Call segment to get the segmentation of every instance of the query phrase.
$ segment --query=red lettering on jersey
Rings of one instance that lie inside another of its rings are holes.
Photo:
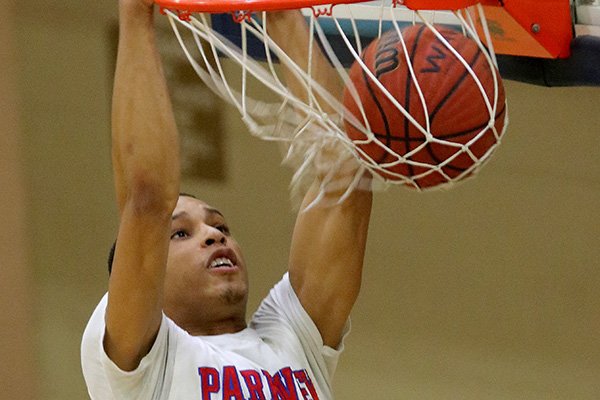
[[[262,381],[261,377],[258,371],[254,370],[242,370],[240,372],[245,382],[249,392],[250,398],[247,400],[265,400]]]
[[[287,367],[280,370],[279,372],[272,376],[265,370],[262,371],[267,380],[267,381],[273,400],[298,400],[297,394],[291,368]]]
[[[237,369],[233,366],[225,366],[223,369],[223,380],[222,378],[223,386],[223,400],[244,400],[237,372]]]
[[[221,372],[211,367],[202,367],[197,369],[200,377],[202,400],[267,400],[267,386],[271,395],[268,400],[319,400],[319,397],[307,370],[293,370],[289,367],[283,368],[272,375],[266,370],[244,370],[238,371],[235,366],[224,366]],[[244,397],[243,385],[244,383],[249,397]],[[267,385],[265,387],[261,373],[265,377]]]
[[[211,400],[211,393],[218,393],[220,384],[219,379],[219,372],[214,368],[206,367],[202,367],[197,370],[200,376],[201,384],[202,400]]]
[[[299,384],[299,388],[304,400],[319,400],[317,393],[312,381],[308,375],[305,370],[298,370],[293,372],[294,376],[296,380]]]

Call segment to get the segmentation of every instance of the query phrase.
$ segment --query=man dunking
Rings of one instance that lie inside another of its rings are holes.
[[[91,399],[197,399],[201,400],[232,399],[332,399],[331,381],[348,327],[348,318],[359,291],[372,196],[370,191],[355,191],[341,204],[328,207],[314,207],[299,213],[293,233],[287,273],[264,300],[250,321],[246,323],[246,304],[248,296],[248,269],[239,246],[231,234],[226,220],[217,209],[191,196],[180,194],[178,136],[154,37],[152,0],[120,0],[120,33],[113,102],[113,164],[120,223],[107,293],[94,312],[84,334],[82,345],[82,366]],[[282,47],[290,46],[285,41],[307,32],[304,22],[297,12],[270,15],[271,34]],[[318,193],[318,179],[304,198],[304,205],[310,204]],[[302,57],[302,51],[290,50],[291,57]]]

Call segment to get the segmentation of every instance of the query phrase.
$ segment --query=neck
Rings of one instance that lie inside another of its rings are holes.
[[[165,314],[179,326],[193,336],[215,335],[239,332],[247,327],[245,316],[245,307],[215,307],[206,306],[199,308],[192,308],[194,312],[187,312],[183,313],[179,312],[181,308],[174,310],[165,309]]]
[[[207,323],[196,325],[188,325],[187,327],[183,327],[191,336],[207,336],[236,333],[241,331],[247,327],[245,319],[233,318],[229,319],[217,320]]]

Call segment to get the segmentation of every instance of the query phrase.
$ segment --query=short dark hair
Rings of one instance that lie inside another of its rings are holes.
[[[179,194],[180,198],[181,196],[190,197],[198,200],[200,199],[196,196],[195,195],[183,192],[180,192]]]
[[[112,271],[112,265],[113,263],[116,246],[116,240],[115,240],[112,245],[109,252],[108,259],[108,269],[109,277]]]
[[[112,245],[109,251],[108,260],[107,262],[108,266],[108,271],[110,277],[112,270],[112,268],[116,247],[116,240],[115,240]],[[195,195],[183,192],[179,193],[179,196],[192,197],[190,198],[199,199]]]

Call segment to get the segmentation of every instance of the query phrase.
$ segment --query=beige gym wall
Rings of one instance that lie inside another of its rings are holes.
[[[600,397],[600,216],[600,164],[595,159],[600,148],[600,88],[545,88],[506,82],[512,123],[503,145],[478,178],[447,192],[420,195],[400,188],[376,194],[362,293],[353,316],[353,328],[334,383],[339,400],[372,398],[387,399],[594,400]],[[88,316],[106,288],[106,255],[117,226],[110,167],[109,136],[111,57],[110,29],[116,21],[116,1],[96,2],[42,0],[20,4],[14,15],[0,14],[2,27],[11,26],[18,68],[9,69],[9,77],[19,84],[17,89],[3,93],[2,104],[20,104],[19,110],[1,116],[3,127],[19,116],[21,135],[12,135],[13,147],[0,149],[1,154],[12,175],[4,179],[18,179],[25,194],[1,192],[2,240],[11,232],[4,222],[18,214],[19,196],[24,196],[26,231],[19,248],[29,250],[8,268],[23,268],[18,277],[2,283],[2,290],[17,285],[34,304],[33,312],[23,307],[24,325],[36,354],[32,361],[28,349],[2,355],[3,364],[22,356],[41,393],[35,398],[25,383],[20,394],[0,394],[1,399],[77,400],[87,398],[79,363],[79,341]],[[222,183],[186,180],[183,187],[225,211],[252,267],[252,310],[284,270],[293,217],[288,196],[289,171],[279,167],[280,153],[274,145],[249,137],[238,118],[228,118],[224,131],[227,180]],[[12,337],[22,336],[19,330],[2,329]],[[30,288],[26,276],[34,277]]]
[[[0,352],[2,356],[0,366],[0,386],[3,398],[10,399],[33,399],[36,395],[34,354],[33,325],[34,320],[32,271],[28,262],[28,244],[26,230],[26,216],[24,166],[21,147],[22,133],[19,122],[20,96],[18,89],[17,76],[18,66],[16,62],[15,23],[16,8],[3,0],[0,4],[0,69],[0,166],[0,257],[0,303],[2,307],[0,314]]]

